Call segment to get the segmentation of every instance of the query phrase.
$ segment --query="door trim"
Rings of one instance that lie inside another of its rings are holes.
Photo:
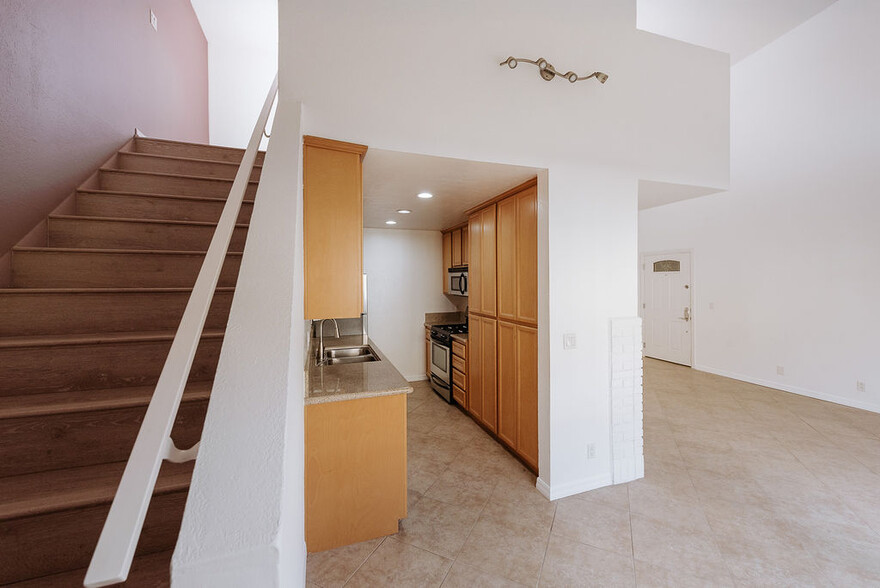
[[[690,307],[691,311],[690,330],[691,343],[690,348],[690,363],[687,367],[693,368],[695,364],[697,319],[695,317],[694,309],[697,301],[696,288],[696,261],[693,249],[669,249],[665,250],[640,252],[638,274],[639,278],[638,309],[638,316],[644,321],[643,311],[646,264],[645,259],[648,257],[679,254],[687,254],[689,259],[690,281]],[[642,356],[645,357],[644,325],[642,335]]]

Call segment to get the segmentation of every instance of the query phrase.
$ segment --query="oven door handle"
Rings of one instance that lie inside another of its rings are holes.
[[[449,384],[445,382],[432,373],[431,376],[432,382],[433,382],[444,388],[450,388]]]

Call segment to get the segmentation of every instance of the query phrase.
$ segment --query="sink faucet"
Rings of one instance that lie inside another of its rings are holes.
[[[336,319],[332,317],[332,319],[323,319],[320,321],[318,329],[319,333],[319,348],[318,361],[319,365],[323,364],[324,360],[324,353],[323,330],[324,322],[327,320],[333,321],[335,328],[336,338],[338,339],[340,335],[338,327],[338,323]]]

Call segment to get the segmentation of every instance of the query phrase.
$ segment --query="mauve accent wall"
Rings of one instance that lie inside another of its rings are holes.
[[[207,42],[189,0],[75,0],[1,0],[0,5],[0,203],[0,257],[63,200],[134,133],[135,126],[152,137],[199,142],[208,141],[208,97]],[[150,26],[150,7],[158,17],[158,32]]]

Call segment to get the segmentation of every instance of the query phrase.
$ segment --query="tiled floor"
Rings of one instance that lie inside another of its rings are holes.
[[[880,416],[719,377],[648,359],[645,365],[645,428],[646,478],[635,482],[601,489],[550,503],[533,488],[536,479],[457,409],[444,404],[422,383],[409,398],[409,515],[396,535],[308,556],[308,583],[319,586],[732,586],[880,586]]]

